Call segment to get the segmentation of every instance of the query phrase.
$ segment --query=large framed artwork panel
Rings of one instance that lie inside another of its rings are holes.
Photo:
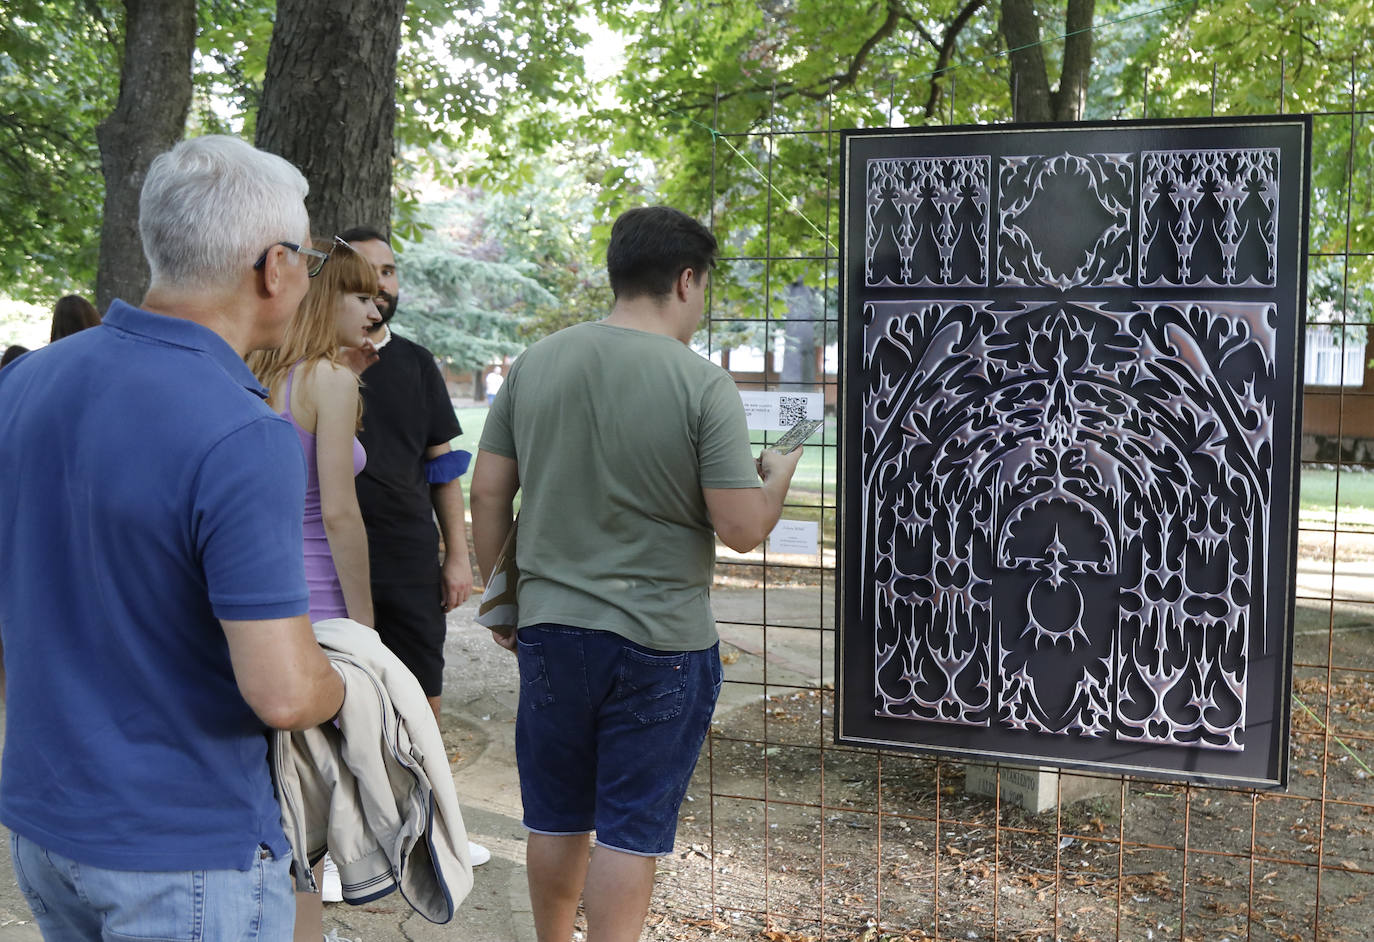
[[[1295,117],[843,132],[841,460],[836,725],[839,742],[1264,787],[1286,781],[1301,394],[1310,118]]]

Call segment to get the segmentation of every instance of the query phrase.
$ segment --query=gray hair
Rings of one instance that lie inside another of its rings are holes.
[[[153,285],[185,288],[203,284],[228,285],[240,277],[270,245],[281,240],[309,244],[309,221],[303,201],[309,185],[299,170],[283,158],[254,148],[239,138],[223,135],[208,135],[183,141],[152,160],[140,196],[139,230]]]

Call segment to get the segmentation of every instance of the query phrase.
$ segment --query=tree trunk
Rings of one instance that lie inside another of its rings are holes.
[[[192,62],[197,24],[195,0],[125,0],[125,43],[118,102],[114,110],[97,128],[105,191],[97,281],[97,307],[103,312],[115,297],[139,304],[148,286],[149,273],[138,230],[138,205],[142,186],[150,161],[182,139],[192,96]]]
[[[388,234],[390,229],[396,65],[405,0],[279,0],[257,121],[256,145],[289,160],[302,171],[311,185],[307,202],[313,234],[326,237],[353,226],[366,225]]]
[[[813,391],[816,382],[815,367],[815,318],[818,312],[819,293],[806,285],[799,277],[786,290],[788,310],[788,320],[784,328],[785,340],[781,389]]]
[[[1095,0],[1068,0],[1066,11],[1066,36],[1060,83],[1054,95],[1054,121],[1069,122],[1081,120],[1086,102],[1092,61],[1092,29]]]
[[[1033,0],[1002,0],[1000,28],[1008,48],[1011,67],[1010,79],[1014,120],[1020,122],[1069,122],[1081,120],[1085,105],[1092,64],[1092,27],[1096,0],[1065,0],[1066,37],[1060,79],[1057,89],[1052,92],[1041,47],[1041,29]]]
[[[1033,0],[1002,0],[1000,28],[1008,47],[1011,68],[1010,77],[1014,122],[1048,122],[1052,120],[1050,88],[1044,58],[1040,44],[1041,31]]]

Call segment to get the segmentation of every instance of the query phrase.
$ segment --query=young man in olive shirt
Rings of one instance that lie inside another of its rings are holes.
[[[625,212],[613,226],[606,262],[616,303],[606,320],[567,328],[529,348],[514,364],[487,418],[471,488],[475,544],[482,571],[489,574],[511,524],[515,491],[523,494],[518,536],[518,645],[521,688],[516,734],[532,908],[540,942],[568,942],[580,896],[585,896],[589,942],[628,942],[639,938],[652,891],[656,857],[671,853],[680,805],[705,736],[722,680],[717,638],[709,601],[716,537],[741,553],[757,546],[776,524],[800,452],[753,457],[742,404],[731,376],[687,347],[700,320],[717,241],[700,223],[666,206]],[[588,834],[594,830],[598,844],[588,863]]]

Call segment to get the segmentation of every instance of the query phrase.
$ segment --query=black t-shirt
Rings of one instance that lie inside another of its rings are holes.
[[[372,582],[380,584],[424,584],[438,581],[438,536],[424,467],[426,451],[462,433],[439,368],[427,349],[392,332],[390,341],[380,350],[378,361],[364,372],[362,379],[363,427],[358,436],[367,452],[366,466],[356,478],[357,494],[368,537]]]

